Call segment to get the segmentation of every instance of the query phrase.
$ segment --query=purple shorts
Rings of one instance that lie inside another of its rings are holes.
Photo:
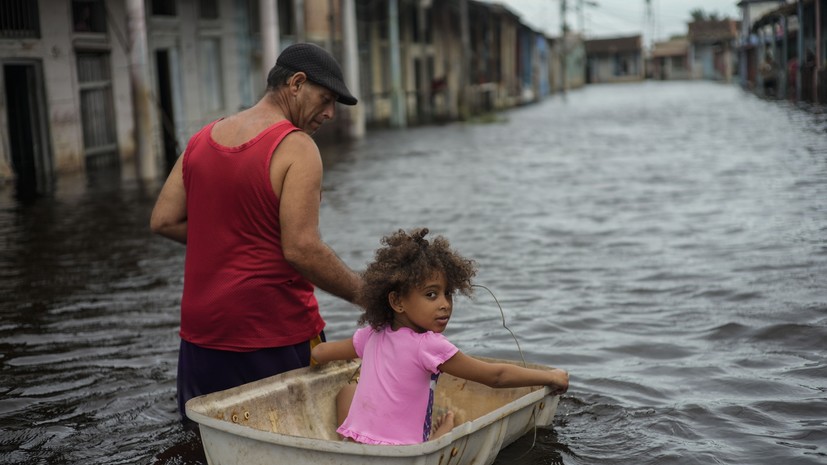
[[[183,421],[188,421],[185,412],[185,403],[191,398],[227,389],[291,370],[308,366],[310,362],[310,340],[290,346],[268,348],[247,352],[236,352],[204,348],[181,339],[179,355],[177,386],[178,407]],[[323,332],[320,340],[325,341]]]

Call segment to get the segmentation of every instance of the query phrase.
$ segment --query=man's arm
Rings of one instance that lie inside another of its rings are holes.
[[[186,194],[184,185],[182,167],[183,155],[178,158],[161,191],[152,212],[150,226],[152,232],[186,245],[187,231]]]
[[[295,132],[283,140],[277,149],[274,158],[279,162],[271,164],[271,177],[274,187],[281,186],[280,191],[276,191],[280,201],[281,243],[286,260],[317,287],[340,298],[353,302],[362,283],[361,278],[342,261],[327,244],[322,241],[319,231],[319,215],[323,169],[321,157],[316,145],[307,134]]]

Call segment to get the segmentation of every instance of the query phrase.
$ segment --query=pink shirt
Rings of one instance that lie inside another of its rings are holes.
[[[431,332],[417,333],[405,327],[393,332],[388,326],[377,332],[367,326],[356,331],[353,337],[353,344],[356,352],[362,359],[360,380],[347,418],[337,431],[341,434],[362,443],[391,445],[418,444],[427,440],[430,434],[433,393],[439,373],[438,367],[457,353],[458,349],[441,334]]]

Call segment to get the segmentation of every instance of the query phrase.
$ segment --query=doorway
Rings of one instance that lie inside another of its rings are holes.
[[[167,172],[171,171],[181,151],[178,146],[176,136],[173,94],[173,77],[171,57],[168,49],[159,49],[155,51],[158,98],[158,116],[161,123],[163,135],[163,155]]]
[[[29,200],[53,190],[53,179],[52,158],[45,115],[46,114],[42,72],[40,62],[21,62],[19,63],[4,63],[3,68],[3,78],[7,112],[9,148],[11,153],[11,162],[15,175],[15,189],[18,199]]]

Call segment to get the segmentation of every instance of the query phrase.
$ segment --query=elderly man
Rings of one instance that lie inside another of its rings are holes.
[[[322,339],[324,325],[314,293],[314,285],[352,303],[362,279],[342,262],[321,238],[318,229],[323,168],[319,150],[311,136],[325,121],[334,117],[336,101],[354,106],[357,102],[345,85],[339,65],[329,53],[316,45],[301,43],[285,48],[268,75],[266,93],[255,106],[207,125],[191,138],[184,153],[177,161],[159,195],[151,217],[151,230],[156,233],[187,245],[181,315],[178,385],[179,410],[185,419],[184,403],[193,397],[239,385],[309,364],[311,344]]]

